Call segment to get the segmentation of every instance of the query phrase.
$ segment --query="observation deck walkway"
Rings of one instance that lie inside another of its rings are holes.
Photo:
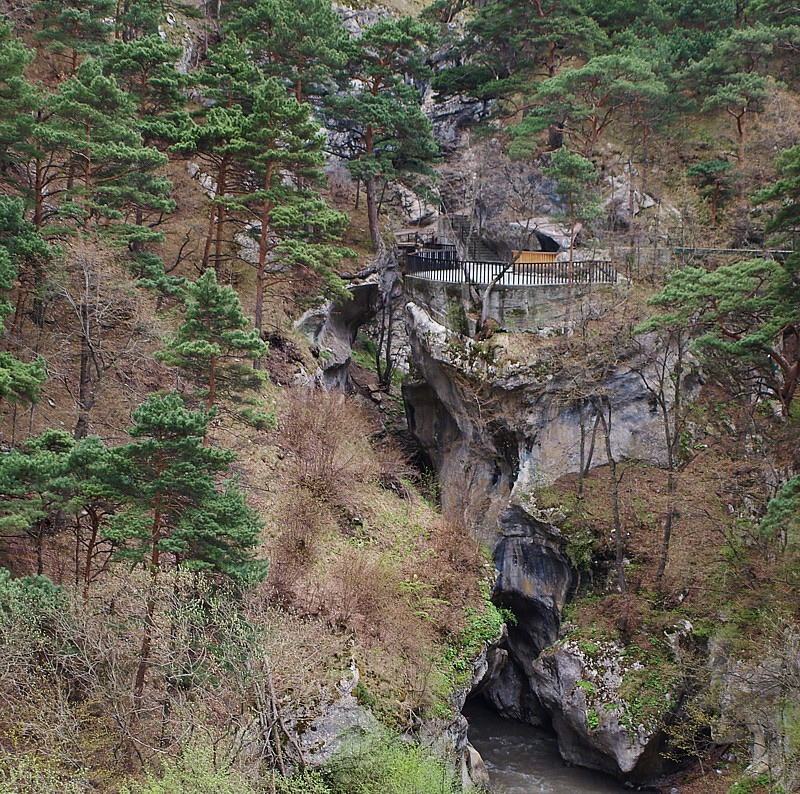
[[[570,283],[583,285],[594,284],[618,284],[622,278],[610,262],[603,260],[575,260],[571,263],[563,261],[544,261],[540,262],[522,261],[520,257],[514,262],[471,261],[459,259],[453,249],[425,250],[407,254],[404,271],[407,277],[418,278],[445,284],[458,284],[469,283],[475,286],[522,287],[562,286]]]

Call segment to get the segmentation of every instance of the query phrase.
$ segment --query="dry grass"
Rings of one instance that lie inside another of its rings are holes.
[[[438,671],[443,649],[465,625],[464,607],[483,608],[478,580],[484,575],[483,560],[474,542],[460,529],[444,521],[416,494],[413,484],[406,477],[409,468],[399,451],[377,431],[375,419],[350,399],[291,389],[283,394],[276,444],[281,453],[274,473],[276,486],[270,498],[266,551],[271,563],[269,581],[276,601],[322,622],[333,635],[349,637],[364,680],[379,702],[379,710],[392,721],[433,707],[447,688]]]

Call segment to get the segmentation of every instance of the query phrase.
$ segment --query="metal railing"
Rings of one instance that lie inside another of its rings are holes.
[[[606,260],[577,260],[572,262],[532,263],[515,263],[460,260],[453,251],[422,251],[406,256],[406,275],[446,283],[462,283],[466,281],[479,286],[485,286],[495,283],[500,286],[530,287],[567,284],[614,284],[619,280],[617,270]]]

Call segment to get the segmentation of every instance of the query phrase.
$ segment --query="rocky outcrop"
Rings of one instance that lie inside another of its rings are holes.
[[[437,97],[432,89],[428,88],[423,96],[422,110],[432,123],[434,138],[438,142],[443,153],[453,153],[463,146],[465,136],[471,127],[485,118],[490,108],[490,104],[466,97],[457,96],[442,100]]]
[[[328,302],[306,312],[295,324],[295,328],[305,335],[311,344],[311,350],[319,365],[316,371],[309,376],[302,376],[307,380],[315,381],[328,391],[335,389],[348,393],[354,392],[354,387],[349,370],[353,345],[360,328],[374,319],[383,306],[391,305],[400,296],[402,289],[396,248],[381,250],[368,267],[356,274],[341,276],[353,282],[348,288],[350,298],[341,298]]]
[[[410,428],[433,462],[441,479],[445,512],[460,516],[473,534],[494,549],[502,535],[500,516],[511,500],[524,507],[532,491],[580,468],[581,413],[575,395],[574,372],[567,372],[554,348],[543,345],[541,358],[529,353],[515,358],[510,349],[512,335],[500,335],[483,344],[449,331],[416,304],[408,304],[406,318],[413,359],[419,380],[404,387]],[[642,363],[630,350],[627,355],[618,355],[616,364],[609,368],[598,387],[615,405],[610,444],[614,457],[659,462],[663,459],[661,428],[649,396],[634,368]],[[595,455],[595,465],[606,463],[604,455]]]
[[[661,728],[664,717],[674,702],[674,693],[669,690],[669,681],[664,682],[664,697],[654,713],[646,713],[628,702],[621,689],[627,676],[637,673],[644,668],[640,662],[626,660],[621,645],[604,641],[582,643],[567,639],[545,650],[531,665],[533,685],[540,700],[552,717],[552,724],[558,739],[560,753],[567,762],[600,770],[631,779],[651,778],[661,771],[658,752],[661,742]]]
[[[359,328],[375,316],[380,298],[380,291],[378,281],[372,281],[350,287],[351,300],[331,301],[307,312],[295,323],[295,328],[305,335],[312,344],[312,351],[320,365],[312,377],[326,390],[337,389],[346,393],[354,391],[349,371],[352,348]]]
[[[481,684],[482,694],[501,714],[535,724],[553,724],[565,760],[632,779],[655,774],[662,714],[646,720],[626,706],[620,689],[626,670],[621,648],[609,644],[602,652],[582,653],[579,646],[558,640],[562,610],[577,582],[554,516],[538,509],[533,498],[536,489],[580,468],[581,409],[572,395],[585,393],[574,386],[574,376],[553,352],[559,348],[543,344],[540,356],[530,352],[515,359],[502,335],[482,344],[449,331],[416,304],[407,305],[407,327],[418,380],[403,387],[410,428],[439,473],[444,511],[462,519],[471,532],[492,550],[497,572],[493,600],[514,610],[518,625],[509,627],[505,663]],[[662,455],[659,419],[635,369],[646,366],[641,350],[621,350],[595,386],[616,406],[610,441],[614,457],[660,461]],[[605,455],[596,455],[595,466],[606,463]],[[671,705],[667,692],[664,709]]]
[[[434,747],[441,756],[459,759],[463,787],[465,791],[486,790],[489,785],[489,777],[479,752],[468,741],[468,723],[461,713],[468,695],[480,690],[497,676],[507,662],[507,652],[500,647],[505,638],[504,631],[500,636],[485,644],[481,652],[473,662],[472,669],[469,681],[452,695],[453,717],[433,719],[424,724],[420,732],[420,740],[424,745]]]

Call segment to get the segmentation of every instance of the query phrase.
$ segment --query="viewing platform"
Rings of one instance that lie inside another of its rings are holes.
[[[572,284],[618,284],[621,277],[609,261],[576,259],[571,264],[567,261],[556,261],[555,255],[544,252],[515,252],[514,262],[471,261],[458,259],[455,249],[444,248],[437,250],[424,250],[406,254],[404,272],[407,277],[422,279],[449,284],[469,283],[477,287],[485,287],[493,284],[499,287],[522,287],[526,288]]]
[[[453,330],[469,329],[470,292],[477,291],[488,304],[488,315],[501,327],[510,331],[541,332],[563,327],[569,321],[567,311],[570,301],[594,303],[607,291],[626,281],[607,260],[590,260],[556,261],[555,253],[526,251],[516,252],[514,262],[460,260],[454,247],[443,246],[437,249],[421,249],[405,255],[403,269],[407,297],[430,312],[437,321]]]

